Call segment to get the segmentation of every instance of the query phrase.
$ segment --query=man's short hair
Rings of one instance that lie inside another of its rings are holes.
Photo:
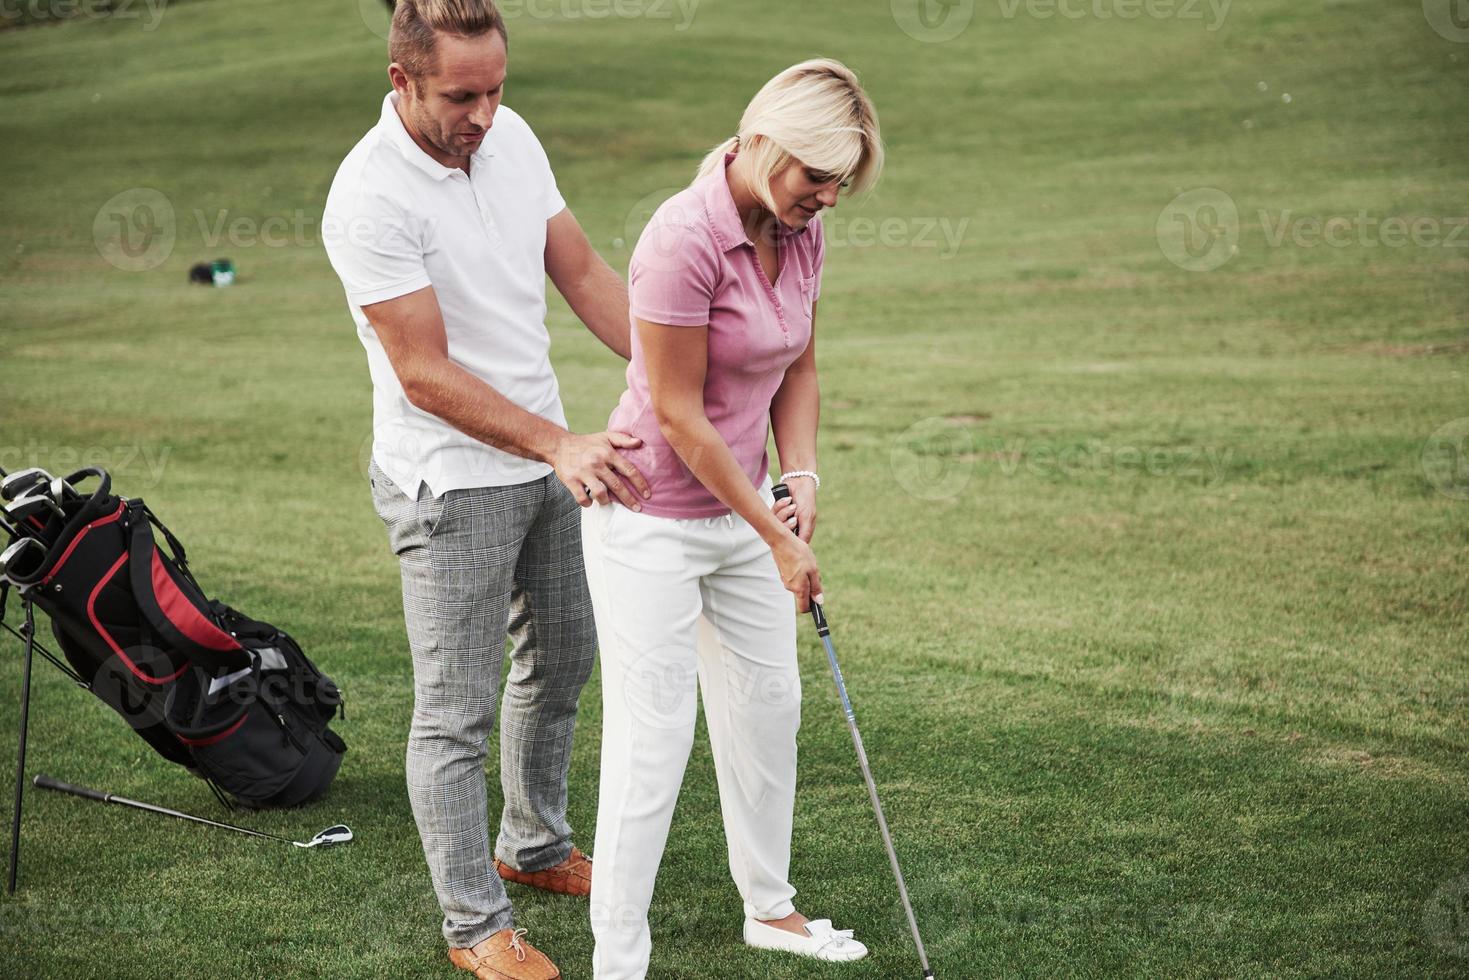
[[[436,66],[436,31],[471,39],[496,30],[508,44],[508,37],[503,17],[493,0],[397,0],[392,18],[389,39],[389,53],[391,61],[398,63],[411,78],[422,78],[432,74]]]

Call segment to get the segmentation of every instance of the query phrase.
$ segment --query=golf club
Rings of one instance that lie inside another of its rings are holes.
[[[36,467],[32,467],[7,475],[0,482],[0,497],[6,500],[12,500],[19,496],[27,490],[48,482],[52,479],[51,475],[42,469]]]
[[[46,557],[47,549],[39,540],[29,537],[20,537],[0,553],[0,579],[11,580],[12,572],[23,572],[37,567]],[[25,563],[28,557],[37,564],[28,567]]]
[[[841,701],[887,854],[922,967],[924,980],[933,980],[934,974],[929,964],[904,879],[857,724],[852,706],[830,636],[830,630],[821,605],[812,599],[810,603],[810,612],[824,646],[828,661]],[[780,500],[790,497],[789,487],[782,483],[772,487],[773,499]]]
[[[43,531],[46,525],[41,515],[53,513],[64,518],[64,511],[43,492],[37,495],[27,493],[4,507],[5,519],[15,526],[24,528],[28,522],[37,531]]]
[[[58,477],[52,479],[49,484],[48,490],[50,498],[59,506],[63,505],[67,502],[80,499],[81,495],[75,488],[62,477]]]
[[[33,781],[35,786],[105,803],[110,803],[173,817],[251,836],[269,839],[291,844],[299,848],[327,847],[351,842],[354,838],[351,830],[344,825],[334,825],[323,830],[307,841],[296,841],[275,835],[215,821],[174,810],[145,803],[88,788],[62,782],[44,774],[37,774]]]
[[[20,534],[19,530],[11,523],[7,520],[0,518],[0,528],[12,538],[18,538]],[[10,476],[9,472],[0,466],[0,484],[3,484],[4,480]]]

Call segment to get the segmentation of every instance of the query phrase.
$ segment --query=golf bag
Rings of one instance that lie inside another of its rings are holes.
[[[189,568],[184,547],[141,500],[113,496],[107,472],[87,468],[65,479],[70,488],[95,478],[96,490],[61,500],[61,510],[16,529],[45,546],[27,550],[30,560],[7,569],[8,585],[47,616],[72,678],[114,709],[161,757],[184,766],[249,808],[292,807],[321,797],[333,781],[347,746],[327,724],[344,706],[338,687],[311,662],[286,632],[207,597]],[[169,545],[167,553],[157,544],[155,529]]]

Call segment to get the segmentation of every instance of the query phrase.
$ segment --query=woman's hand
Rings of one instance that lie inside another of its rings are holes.
[[[782,523],[798,534],[801,539],[809,544],[813,536],[816,523],[816,491],[814,483],[809,478],[795,477],[786,485],[792,496],[775,501],[772,506],[772,510]]]
[[[798,611],[804,613],[809,611],[811,598],[822,601],[822,591],[818,566],[814,553],[807,543],[794,534],[788,534],[772,547],[772,552],[778,568],[784,587],[796,597]]]

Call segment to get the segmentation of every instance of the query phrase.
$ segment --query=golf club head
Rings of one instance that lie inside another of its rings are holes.
[[[19,524],[35,516],[53,514],[64,517],[64,511],[49,495],[44,489],[39,492],[28,492],[14,500],[5,507],[6,516],[12,523]]]
[[[6,500],[13,500],[35,487],[48,483],[52,478],[50,474],[37,467],[31,467],[8,475],[0,483],[0,497]]]
[[[349,843],[354,839],[353,832],[346,825],[335,825],[321,831],[310,840],[305,842],[293,842],[296,846],[301,848],[326,847]]]
[[[48,486],[49,497],[60,507],[68,502],[80,499],[80,495],[63,477],[53,477]]]
[[[16,578],[25,578],[37,570],[46,558],[47,549],[40,541],[29,537],[22,537],[12,543],[0,553],[0,577],[14,582]]]

